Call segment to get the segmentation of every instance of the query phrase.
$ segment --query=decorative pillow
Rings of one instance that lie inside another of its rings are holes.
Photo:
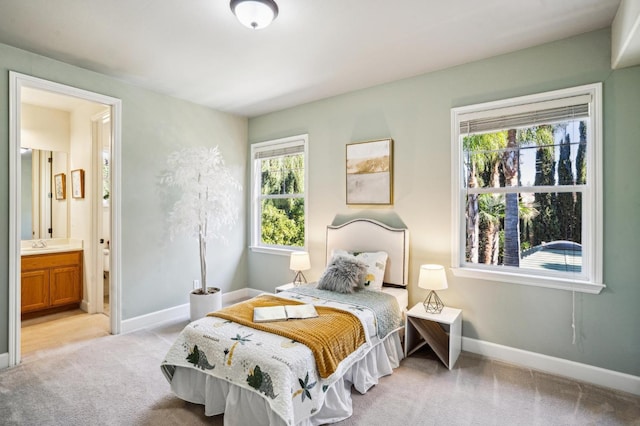
[[[362,283],[367,272],[367,265],[352,256],[335,256],[325,270],[318,282],[317,288],[342,293],[352,293],[354,287],[358,286]]]
[[[333,256],[349,256],[363,262],[367,265],[367,272],[362,287],[371,290],[381,291],[383,282],[388,255],[385,251],[371,252],[349,252],[342,250],[333,250]]]

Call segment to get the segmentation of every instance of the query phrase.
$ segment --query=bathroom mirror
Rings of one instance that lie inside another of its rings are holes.
[[[26,148],[21,148],[21,240],[61,238],[67,238],[68,210],[66,188],[60,186],[64,181],[65,187],[68,185],[66,177],[67,163],[67,154],[63,152],[49,151]],[[58,185],[58,191],[54,190],[56,181]]]

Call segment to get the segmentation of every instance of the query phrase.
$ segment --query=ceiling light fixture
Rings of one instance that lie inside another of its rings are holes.
[[[278,16],[278,7],[274,0],[231,0],[230,7],[232,11],[239,21],[245,26],[252,29],[261,29],[266,27]]]

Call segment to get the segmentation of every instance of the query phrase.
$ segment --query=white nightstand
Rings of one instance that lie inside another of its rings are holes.
[[[444,307],[440,314],[427,313],[422,303],[418,303],[411,309],[407,313],[407,320],[405,326],[405,358],[426,344],[430,346],[442,362],[451,370],[458,359],[461,349],[461,338],[462,310],[448,307]]]
[[[278,292],[286,291],[295,287],[296,286],[292,283],[288,283],[279,286],[275,288],[275,293],[280,293]]]
[[[275,292],[276,293],[289,290],[295,287],[294,283],[287,283],[276,287]],[[311,288],[315,288],[317,284],[318,283],[312,282],[310,283],[304,283],[299,286],[303,287],[302,286]]]

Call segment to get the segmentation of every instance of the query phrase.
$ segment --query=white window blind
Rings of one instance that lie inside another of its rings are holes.
[[[551,124],[568,120],[588,117],[591,98],[589,94],[547,101],[505,107],[460,115],[460,133],[467,134],[484,133],[506,129],[511,129],[543,124]]]
[[[300,141],[293,145],[288,145],[290,144],[280,146],[257,149],[254,153],[254,159],[265,159],[285,156],[292,155],[300,154],[304,153],[305,146]]]

